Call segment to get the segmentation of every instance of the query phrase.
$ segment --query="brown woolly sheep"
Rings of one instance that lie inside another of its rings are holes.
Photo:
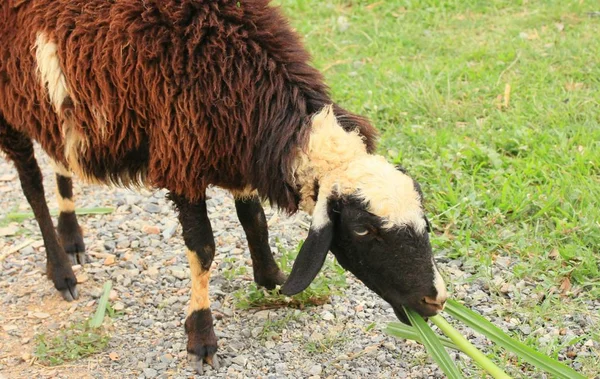
[[[39,223],[47,253],[47,274],[67,301],[77,298],[76,280],[69,262],[85,262],[83,239],[73,210],[71,172],[88,181],[129,186],[141,185],[168,189],[180,216],[192,277],[191,301],[185,328],[188,338],[187,350],[199,371],[203,361],[216,365],[217,345],[208,295],[209,271],[216,247],[206,209],[205,190],[211,184],[233,191],[237,214],[247,236],[256,283],[269,288],[283,284],[281,291],[289,296],[305,289],[318,273],[329,250],[342,265],[393,306],[399,318],[406,321],[401,305],[410,306],[426,317],[442,310],[446,296],[445,286],[433,262],[420,190],[411,178],[375,154],[375,130],[366,120],[332,104],[321,74],[308,64],[309,56],[279,10],[269,5],[267,0],[119,0],[7,0],[0,4],[0,147],[17,168],[23,191]],[[312,227],[287,280],[274,261],[268,242],[267,226],[259,197],[292,214],[301,208],[313,215]],[[32,141],[37,141],[55,162],[60,212],[56,234],[46,205],[41,173],[34,156]]]

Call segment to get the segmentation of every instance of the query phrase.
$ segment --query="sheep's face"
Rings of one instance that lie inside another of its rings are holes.
[[[418,229],[411,225],[390,225],[380,217],[369,212],[368,208],[360,198],[353,195],[330,200],[329,205],[333,220],[333,236],[330,249],[344,268],[350,271],[368,287],[392,305],[398,318],[407,323],[406,316],[402,309],[402,305],[409,306],[424,316],[433,316],[442,309],[447,296],[444,283],[434,263],[427,231]],[[423,222],[428,223],[424,217]]]
[[[447,295],[444,282],[440,275],[434,262],[428,234],[429,224],[423,212],[421,191],[418,185],[402,171],[395,168],[379,156],[362,157],[328,179],[324,178],[319,184],[318,198],[313,213],[313,222],[307,238],[299,254],[289,279],[282,288],[282,292],[289,295],[299,292],[309,285],[320,269],[329,250],[335,255],[339,263],[390,304],[401,321],[408,322],[402,309],[403,305],[412,308],[425,317],[435,315],[443,308]]]

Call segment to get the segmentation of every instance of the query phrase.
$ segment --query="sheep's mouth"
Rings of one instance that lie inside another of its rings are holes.
[[[403,323],[410,326],[411,324],[406,313],[402,307],[399,308],[394,306],[392,307],[397,318]]]

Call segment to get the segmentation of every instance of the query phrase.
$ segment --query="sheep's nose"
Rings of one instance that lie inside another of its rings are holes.
[[[438,296],[434,298],[429,296],[426,296],[421,300],[430,307],[435,309],[435,311],[439,312],[443,310],[447,299],[447,294],[445,293],[441,293],[443,294],[438,294]]]

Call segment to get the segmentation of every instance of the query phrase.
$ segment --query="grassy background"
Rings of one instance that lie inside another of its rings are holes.
[[[577,312],[590,312],[589,301],[600,298],[600,41],[600,5],[597,1],[533,0],[489,0],[361,1],[279,0],[294,27],[303,35],[317,67],[324,71],[335,100],[352,111],[369,116],[381,133],[380,153],[405,166],[422,185],[436,234],[433,242],[438,256],[462,260],[466,265],[481,267],[470,280],[483,280],[490,285],[492,296],[501,297],[489,267],[498,256],[514,262],[512,284],[525,280],[536,283],[536,290],[545,295],[542,302],[514,301],[515,309],[506,310],[560,325],[564,316]],[[592,359],[583,371],[598,373]],[[588,337],[598,340],[598,332],[590,330]]]

